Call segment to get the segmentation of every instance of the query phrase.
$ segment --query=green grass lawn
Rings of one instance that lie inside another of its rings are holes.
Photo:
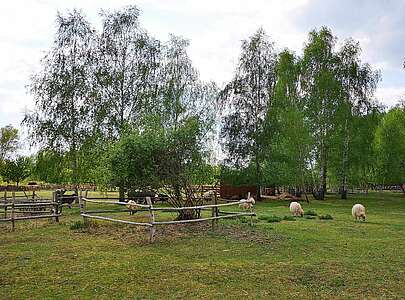
[[[288,201],[277,201],[257,203],[255,207],[258,216],[253,227],[248,226],[248,220],[220,220],[218,226],[212,231],[211,223],[157,228],[156,242],[149,245],[146,231],[133,227],[96,221],[89,229],[71,230],[71,225],[81,219],[77,208],[64,209],[60,225],[47,221],[29,221],[17,223],[16,232],[10,232],[10,224],[0,224],[0,299],[119,299],[123,298],[140,299],[186,299],[201,298],[205,299],[278,298],[314,299],[325,298],[382,298],[405,299],[405,197],[398,193],[378,193],[367,196],[352,195],[348,200],[331,199],[302,204],[305,211],[312,210],[319,215],[331,214],[334,220],[326,220],[298,218],[294,221],[267,222],[273,216],[289,216]],[[359,202],[366,206],[368,220],[364,223],[353,221],[351,214],[351,206]],[[130,218],[138,219],[143,217],[136,214]]]

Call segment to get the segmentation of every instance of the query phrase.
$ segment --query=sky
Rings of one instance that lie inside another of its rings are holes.
[[[0,0],[0,127],[10,124],[19,128],[25,111],[33,108],[33,101],[26,89],[30,76],[40,69],[40,60],[51,47],[55,29],[55,19],[58,11],[62,13],[74,8],[81,9],[96,28],[100,28],[100,19],[98,15],[101,9],[119,9],[127,5],[136,5],[141,10],[140,23],[153,36],[161,40],[167,40],[170,33],[182,36],[190,40],[189,54],[202,79],[216,81],[219,85],[231,79],[240,51],[241,40],[248,38],[261,26],[275,43],[276,49],[290,48],[299,56],[307,39],[309,31],[322,26],[328,26],[341,42],[350,37],[360,42],[363,62],[370,63],[373,68],[381,71],[382,79],[376,92],[376,98],[389,107],[395,104],[405,93],[405,71],[402,67],[405,56],[405,1],[397,0],[279,0],[231,0],[227,1],[209,0],[141,0],[137,1],[117,0],[15,0],[11,1]]]

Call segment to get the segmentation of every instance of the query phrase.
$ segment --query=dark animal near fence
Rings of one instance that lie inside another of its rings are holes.
[[[60,205],[67,204],[70,209],[75,200],[78,199],[78,195],[74,192],[73,194],[68,195],[64,194],[66,193],[66,189],[59,189],[55,190],[55,199]]]

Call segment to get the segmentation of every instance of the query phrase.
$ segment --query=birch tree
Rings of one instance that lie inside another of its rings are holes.
[[[269,106],[266,116],[265,127],[265,136],[270,137],[264,141],[266,146],[266,156],[264,172],[267,184],[273,185],[280,185],[294,187],[295,191],[299,192],[303,191],[307,181],[310,148],[312,141],[303,110],[303,102],[300,96],[299,77],[300,79],[300,59],[286,49],[278,55],[276,67],[276,82],[273,100]]]
[[[159,42],[149,37],[139,24],[139,9],[135,6],[130,6],[118,11],[102,11],[101,16],[103,20],[103,29],[99,39],[96,65],[96,80],[95,91],[97,102],[95,114],[96,122],[101,125],[104,134],[110,139],[115,140],[120,138],[126,126],[132,126],[139,124],[143,113],[150,112],[149,100],[156,98],[156,84],[155,79],[159,56],[160,47]]]
[[[353,133],[355,122],[355,118],[373,112],[373,106],[372,99],[379,80],[379,73],[372,70],[370,65],[362,63],[360,58],[361,50],[359,43],[349,39],[344,44],[337,54],[338,57],[337,76],[341,86],[342,102],[337,110],[341,110],[340,127],[341,137],[339,137],[339,152],[341,156],[339,169],[340,185],[340,191],[342,199],[347,199],[348,174],[350,161],[350,153],[355,151],[352,146]],[[369,140],[367,144],[371,145],[373,141]]]
[[[275,69],[276,55],[273,48],[273,44],[265,33],[263,29],[259,29],[253,36],[246,40],[242,41],[241,54],[235,72],[234,78],[225,87],[220,94],[220,98],[225,107],[225,114],[221,133],[224,149],[227,155],[227,159],[226,163],[237,168],[246,168],[250,165],[253,165],[254,171],[255,183],[257,187],[257,199],[260,199],[260,187],[262,183],[263,176],[262,172],[264,139],[263,133],[265,118],[268,106],[271,101],[275,82]]]
[[[35,101],[34,111],[26,113],[23,123],[29,130],[31,143],[57,150],[68,150],[72,171],[71,181],[77,191],[78,177],[78,169],[77,152],[90,130],[88,116],[90,107],[89,103],[91,87],[92,50],[94,45],[94,31],[82,13],[76,9],[64,15],[58,13],[56,21],[57,30],[52,47],[41,61],[41,69],[30,79],[29,90]]]
[[[14,153],[15,153],[19,146],[19,138],[18,129],[11,126],[12,125],[7,125],[7,126],[0,128],[0,167],[2,162],[3,161],[8,158]]]

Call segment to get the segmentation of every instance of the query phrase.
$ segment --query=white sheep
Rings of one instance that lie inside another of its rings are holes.
[[[211,199],[215,196],[216,192],[215,190],[211,190],[204,192],[202,196],[205,199]]]
[[[364,222],[366,219],[366,214],[365,207],[361,204],[354,204],[352,208],[352,216],[356,219],[354,220],[362,219]]]
[[[293,216],[301,216],[301,218],[304,214],[304,212],[300,204],[301,203],[295,202],[291,202],[289,207],[290,211],[291,212]]]
[[[255,199],[249,195],[251,194],[249,193],[248,192],[248,196],[247,198],[249,199],[242,199],[239,201],[243,202],[239,204],[239,207],[243,209],[251,209],[255,203]]]
[[[126,205],[126,206],[130,211],[130,215],[133,215],[139,207],[137,203],[133,200],[130,200]]]

